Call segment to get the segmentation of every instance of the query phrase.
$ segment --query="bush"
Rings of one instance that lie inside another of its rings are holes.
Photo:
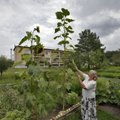
[[[2,116],[5,116],[6,112],[15,110],[16,109],[23,110],[24,108],[24,102],[22,97],[21,96],[20,97],[16,88],[18,87],[16,86],[7,85],[5,86],[1,86],[0,91],[1,96],[0,97],[0,119],[4,117]]]
[[[68,105],[73,105],[77,103],[78,101],[79,103],[79,98],[77,94],[75,92],[71,92],[70,94],[69,92],[66,98],[66,101]]]
[[[26,120],[24,117],[24,112],[16,110],[11,111],[7,112],[5,117],[0,120]]]
[[[0,56],[0,72],[2,77],[3,72],[13,65],[13,61],[12,61],[8,59],[4,56]]]
[[[98,75],[103,77],[112,78],[120,78],[120,73],[115,73],[117,72],[113,73],[115,72],[99,72]]]
[[[100,103],[107,103],[108,101],[108,97],[110,93],[109,87],[110,87],[109,81],[104,79],[98,79],[97,82],[97,102]]]
[[[98,103],[108,103],[120,105],[120,85],[119,87],[120,83],[118,79],[118,81],[116,80],[117,81],[112,80],[108,80],[104,78],[105,79],[101,78],[103,79],[98,79],[97,84],[97,99]]]
[[[19,80],[20,78],[20,73],[19,72],[15,72],[14,75],[15,80]]]
[[[98,73],[99,76],[110,78],[120,78],[120,67],[110,66],[109,67],[105,67],[99,70]]]

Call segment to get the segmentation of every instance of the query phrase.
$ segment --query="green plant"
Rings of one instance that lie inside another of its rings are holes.
[[[20,79],[11,82],[9,79],[5,78],[9,81],[1,87],[0,88],[0,119],[4,118],[6,116],[7,112],[17,110],[23,112],[24,112],[23,118],[30,120],[42,119],[46,119],[46,116],[49,116],[49,113],[56,111],[54,110],[62,109],[62,103],[63,97],[65,97],[65,106],[68,106],[73,104],[80,100],[81,92],[81,88],[74,72],[70,69],[66,69],[66,81],[64,85],[64,88],[66,93],[65,96],[63,90],[62,92],[63,86],[63,81],[64,73],[62,72],[63,68],[44,68],[44,70],[41,66],[37,65],[39,66],[28,66],[31,68],[26,69],[22,69],[8,70],[8,72],[11,72],[11,77],[13,73],[14,76],[14,71],[16,71],[20,73]],[[113,104],[120,105],[120,93],[119,80],[115,79],[103,78],[99,78],[97,82],[97,101],[100,103],[109,103]],[[77,115],[75,111],[75,116],[72,112],[72,115],[64,119],[80,119],[80,113],[78,114]],[[100,114],[99,119],[101,118],[104,120],[104,118],[109,118],[106,114],[103,118]],[[16,85],[11,84],[7,84],[10,83],[16,83]],[[4,76],[9,78],[10,76],[8,74],[8,76]],[[111,67],[107,70],[112,69]],[[6,71],[5,74],[6,75]]]
[[[44,116],[45,116],[56,107],[56,93],[54,97],[52,90],[53,92],[53,89],[54,88],[55,90],[55,86],[52,88],[52,87],[49,81],[49,75],[48,77],[47,72],[42,71],[41,66],[35,66],[31,65],[33,66],[29,66],[28,73],[25,73],[30,75],[29,76],[28,78],[27,74],[26,77],[21,83],[19,86],[18,90],[21,96],[23,96],[23,98],[26,110],[25,108],[26,113],[28,110],[29,112],[29,118],[32,120],[36,120],[44,118]]]
[[[78,101],[79,103],[79,98],[77,93],[76,95],[76,93],[72,91],[70,94],[69,92],[66,98],[66,101],[68,105],[73,105],[77,103]]]
[[[0,86],[0,118],[1,118],[7,113],[5,112],[12,111],[15,109],[22,110],[24,109],[24,102],[21,96],[19,96],[19,94],[17,90],[17,85],[7,84],[6,85]]]
[[[42,52],[43,50],[43,45],[40,41],[40,37],[36,34],[35,33],[35,32],[40,33],[40,30],[38,25],[37,27],[32,30],[34,31],[28,32],[27,30],[26,35],[19,43],[19,45],[23,44],[24,42],[29,41],[31,42],[30,51],[31,51],[31,55],[23,55],[23,57],[22,58],[26,61],[26,65],[29,66],[29,64],[35,64],[35,61],[34,56],[35,56]],[[20,52],[22,50],[21,48]],[[37,60],[36,62],[38,62]]]
[[[115,80],[108,80],[104,78],[100,79],[97,81],[97,102],[100,103],[108,103],[113,104],[120,105],[120,89],[119,84],[120,86],[119,80],[113,81]]]
[[[56,39],[61,38],[62,40],[58,42],[59,45],[63,45],[64,51],[63,62],[64,66],[63,70],[64,76],[63,80],[64,79],[62,84],[63,98],[63,108],[64,110],[65,98],[64,96],[65,92],[65,88],[64,84],[66,81],[66,66],[65,64],[67,45],[69,45],[69,40],[71,39],[70,34],[74,32],[73,29],[69,24],[75,20],[69,18],[67,17],[71,14],[70,13],[67,9],[62,8],[61,11],[56,12],[56,16],[59,22],[57,24],[57,28],[55,28],[55,33],[59,33],[59,35],[55,36],[54,39]]]
[[[104,72],[99,72],[98,75],[102,77],[111,78],[120,78],[120,72],[116,73],[118,72],[108,72],[110,71],[106,72],[102,71]]]
[[[120,81],[119,80],[113,81],[110,80],[109,82],[110,86],[110,95],[108,101],[109,103],[114,104],[120,105]]]
[[[62,8],[61,11],[56,12],[56,16],[59,21],[57,24],[57,28],[55,28],[55,33],[59,32],[61,33],[57,36],[53,38],[55,39],[60,38],[64,39],[62,40],[57,44],[62,45],[64,46],[64,49],[66,49],[66,45],[70,43],[69,42],[68,40],[72,38],[69,36],[69,35],[74,32],[72,28],[69,24],[70,23],[74,21],[74,20],[67,17],[71,14],[70,13],[67,9]]]
[[[93,32],[92,33],[90,29],[87,29],[85,30],[80,33],[79,34],[78,44],[74,45],[76,46],[75,51],[78,53],[76,54],[77,56],[78,61],[77,59],[78,67],[80,63],[81,64],[88,68],[88,69],[99,68],[101,67],[101,63],[103,62],[104,56],[104,49],[106,48],[103,48],[103,44],[100,41],[99,36],[97,36],[97,34]]]
[[[0,56],[0,72],[2,77],[3,72],[8,69],[8,68],[12,66],[13,63],[14,62],[8,59],[4,56]]]
[[[15,80],[19,80],[20,78],[20,73],[19,72],[15,72],[14,75]]]
[[[7,112],[5,117],[0,120],[26,120],[25,117],[24,112],[22,111],[16,110],[11,111]]]
[[[110,93],[110,89],[109,88],[110,86],[109,81],[108,81],[104,79],[98,79],[97,82],[97,102],[99,103],[103,103],[101,102],[106,103],[108,102],[108,97]]]

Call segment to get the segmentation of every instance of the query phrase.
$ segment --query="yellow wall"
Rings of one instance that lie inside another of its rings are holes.
[[[14,51],[15,58],[15,62],[19,62],[22,61],[22,55],[25,54],[30,54],[30,49],[26,47],[21,49],[21,47],[17,46],[16,47]]]
[[[62,52],[58,50],[59,51],[56,51],[52,49],[44,49],[44,51],[38,55],[38,58],[41,59],[46,60],[51,64],[60,64],[61,63],[62,64],[61,54],[62,56],[61,52],[62,54]],[[23,61],[21,62],[25,64],[25,61],[22,60],[22,55],[25,54],[31,54],[29,47],[22,47],[22,50],[20,46],[16,46],[14,50],[15,62],[19,62]],[[39,57],[40,56],[42,57]]]

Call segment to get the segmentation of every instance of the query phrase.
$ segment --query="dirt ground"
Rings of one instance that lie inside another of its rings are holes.
[[[120,105],[118,108],[116,105],[102,104],[104,105],[99,105],[98,108],[99,109],[101,110],[109,113],[113,116],[117,118],[119,119],[117,120],[120,120]],[[43,119],[50,120],[51,117],[52,119],[52,117],[57,115],[58,113],[62,108],[61,109],[57,109],[57,112],[56,110],[49,115],[49,117]]]
[[[104,104],[106,105],[99,105],[98,108],[107,112],[114,116],[120,120],[120,106],[118,107],[117,107],[113,105],[108,105]]]

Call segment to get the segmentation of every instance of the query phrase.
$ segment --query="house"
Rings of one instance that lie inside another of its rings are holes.
[[[58,49],[57,50],[53,49],[44,48],[44,49],[40,54],[34,55],[33,56],[34,61],[38,61],[41,65],[46,66],[48,66],[48,64],[52,66],[62,66],[63,64],[62,59],[63,51]],[[30,56],[31,54],[31,52],[30,47],[26,46],[15,46],[14,49],[14,59],[16,64],[16,68],[26,68],[26,60],[25,62],[24,57]]]

